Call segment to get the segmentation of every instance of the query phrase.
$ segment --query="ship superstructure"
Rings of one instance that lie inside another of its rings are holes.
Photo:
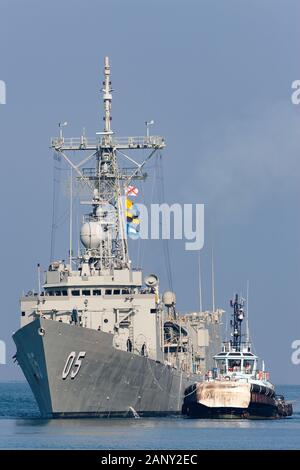
[[[65,159],[80,182],[86,185],[90,193],[90,200],[82,202],[92,208],[84,217],[80,232],[80,238],[83,248],[82,253],[75,257],[72,248],[72,225],[70,229],[69,261],[52,261],[46,273],[43,288],[40,292],[27,294],[21,298],[21,329],[13,335],[17,348],[16,357],[35,395],[42,415],[49,417],[72,416],[126,416],[133,410],[145,415],[176,413],[181,411],[184,389],[195,380],[195,374],[201,379],[207,366],[207,356],[220,345],[221,311],[181,315],[176,310],[176,298],[173,292],[160,293],[158,276],[152,273],[143,279],[142,270],[135,270],[129,258],[126,221],[126,192],[132,183],[145,177],[144,168],[155,153],[165,147],[165,140],[159,136],[132,137],[120,138],[113,133],[111,123],[112,92],[109,61],[106,56],[103,81],[104,129],[95,139],[89,139],[84,135],[79,138],[65,138],[61,130],[59,137],[52,139],[51,146],[60,157]],[[140,163],[124,152],[142,149],[150,152]],[[118,161],[119,153],[130,163],[130,168],[121,168]],[[73,159],[74,152],[84,155],[80,161]]]

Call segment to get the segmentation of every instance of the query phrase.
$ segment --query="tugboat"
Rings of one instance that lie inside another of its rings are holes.
[[[231,340],[223,343],[222,351],[215,355],[214,359],[216,367],[208,372],[204,381],[195,383],[186,389],[182,411],[186,416],[194,418],[218,418],[229,419],[234,418],[271,419],[288,417],[293,414],[292,404],[285,401],[284,397],[276,395],[274,386],[269,380],[269,373],[265,371],[263,366],[261,371],[258,367],[258,357],[252,352],[248,333],[246,337],[246,341],[242,343],[242,324],[245,317],[244,307],[245,301],[236,294],[235,299],[230,302],[233,311]]]

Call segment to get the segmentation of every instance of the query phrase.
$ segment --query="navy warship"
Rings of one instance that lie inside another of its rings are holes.
[[[13,336],[16,347],[15,360],[20,366],[33,392],[43,418],[86,417],[108,417],[151,416],[181,413],[184,392],[188,386],[203,378],[206,370],[212,366],[212,358],[221,346],[221,322],[223,311],[219,309],[183,314],[177,311],[175,293],[168,291],[161,293],[157,274],[143,275],[141,270],[133,268],[129,255],[127,233],[137,233],[138,213],[134,212],[133,196],[136,190],[135,183],[145,177],[144,168],[157,152],[165,148],[165,139],[148,134],[142,137],[117,137],[112,130],[111,119],[112,92],[109,60],[106,56],[104,67],[103,95],[104,113],[104,129],[91,139],[83,135],[78,138],[66,138],[63,133],[64,123],[60,125],[59,137],[51,139],[51,147],[57,156],[70,164],[70,172],[89,190],[90,200],[81,202],[90,206],[90,210],[83,218],[80,231],[81,251],[76,257],[72,253],[72,210],[70,210],[70,245],[68,261],[53,259],[45,273],[45,278],[37,292],[31,291],[21,297],[21,327]],[[132,151],[150,152],[141,163],[131,157]],[[120,165],[120,156],[127,161],[127,167]]]

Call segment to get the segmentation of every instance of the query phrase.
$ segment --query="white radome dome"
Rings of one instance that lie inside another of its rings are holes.
[[[171,306],[176,304],[176,297],[175,293],[170,291],[165,291],[163,295],[162,300],[165,306],[171,307]]]
[[[86,222],[82,225],[80,233],[80,238],[82,243],[86,249],[95,249],[99,248],[100,243],[103,238],[103,231],[101,226],[99,222],[93,221],[89,221],[91,222]]]

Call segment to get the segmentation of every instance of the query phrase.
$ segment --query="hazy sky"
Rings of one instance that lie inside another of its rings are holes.
[[[211,307],[210,254],[213,239],[216,267],[216,304],[229,312],[229,300],[235,291],[245,291],[246,281],[250,279],[250,326],[257,353],[264,358],[273,380],[278,383],[300,383],[300,367],[291,363],[291,342],[300,338],[299,282],[300,278],[300,107],[291,103],[291,82],[300,78],[300,0],[135,0],[59,0],[0,0],[0,77],[7,85],[7,105],[0,105],[1,207],[1,310],[0,339],[6,340],[8,365],[0,367],[0,380],[20,378],[19,368],[10,361],[15,349],[10,335],[18,328],[20,319],[19,294],[36,285],[35,265],[39,261],[45,269],[49,260],[52,204],[52,153],[49,149],[49,138],[57,133],[57,122],[68,120],[67,136],[77,136],[84,125],[89,136],[102,129],[102,110],[99,92],[102,80],[103,56],[110,55],[114,93],[113,112],[113,128],[120,135],[138,135],[144,133],[144,120],[155,119],[154,131],[164,135],[168,145],[163,154],[166,198],[167,202],[205,203],[206,240],[202,254],[204,307]],[[197,254],[184,250],[184,242],[177,241],[170,244],[173,278],[179,309],[184,312],[198,309]],[[144,272],[159,272],[163,286],[167,287],[160,243],[147,244],[144,256]],[[58,250],[67,248],[67,226],[59,231]]]

